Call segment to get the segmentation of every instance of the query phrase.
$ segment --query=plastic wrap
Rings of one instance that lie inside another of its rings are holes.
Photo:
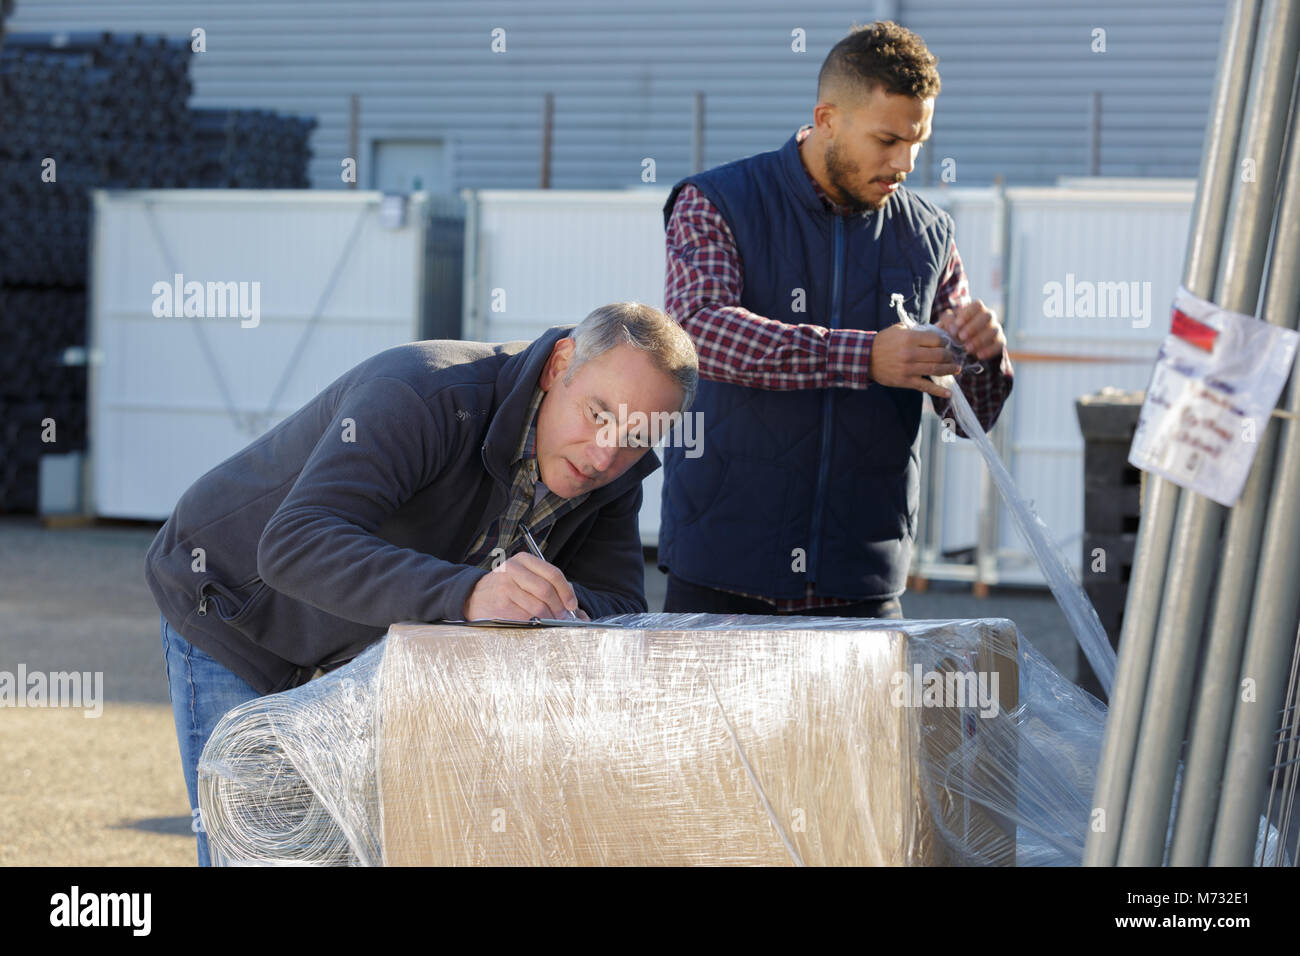
[[[199,801],[215,864],[825,865],[1070,864],[1080,861],[1105,711],[1099,702],[1061,677],[1005,620],[923,621],[650,614],[611,619],[598,628],[484,628],[402,624],[354,661],[295,690],[254,700],[232,710],[218,725],[199,762]]]
[[[991,477],[1022,536],[1030,548],[1078,643],[1108,697],[1113,684],[1117,658],[1094,607],[1081,586],[1077,575],[1048,528],[1019,490],[970,405],[962,389],[952,375],[930,376],[934,382],[950,391],[950,405],[962,430],[975,445],[987,465]],[[904,327],[938,333],[965,374],[973,368],[970,355],[941,327],[917,323],[905,310],[903,297],[895,292],[890,299]]]

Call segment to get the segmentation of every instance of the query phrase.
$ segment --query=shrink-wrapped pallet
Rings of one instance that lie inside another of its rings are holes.
[[[408,624],[392,628],[380,672],[379,794],[385,864],[527,864],[532,865],[760,864],[887,865],[956,862],[957,854],[937,826],[930,799],[955,802],[941,811],[969,821],[969,831],[990,831],[1000,824],[983,808],[924,785],[923,747],[941,760],[982,729],[978,706],[960,709],[947,700],[914,701],[895,676],[913,682],[912,670],[972,673],[1003,692],[984,709],[990,715],[1015,704],[1014,627],[1001,632],[992,624],[958,629],[939,625],[911,635],[903,629],[504,629]],[[1004,847],[1014,848],[1014,835],[1002,830]]]
[[[422,865],[1004,865],[1077,861],[1104,709],[1053,671],[1005,620],[907,622],[852,619],[659,614],[623,616],[592,627],[508,628],[401,623],[357,660],[300,688],[247,703],[226,716],[205,749],[200,768],[200,803],[215,862]]]

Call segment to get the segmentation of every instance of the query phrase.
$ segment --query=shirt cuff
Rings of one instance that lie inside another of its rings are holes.
[[[986,360],[982,362],[987,372],[1004,377],[1011,377],[1012,371],[1008,349],[1004,347],[1001,353],[998,357]]]
[[[869,372],[871,351],[875,332],[855,329],[836,329],[829,332],[827,363],[827,386],[865,389],[872,383]]]

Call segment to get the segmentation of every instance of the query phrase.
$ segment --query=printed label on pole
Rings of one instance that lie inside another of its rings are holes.
[[[1300,336],[1295,331],[1283,329],[1247,315],[1226,311],[1180,287],[1174,301],[1170,332],[1162,345],[1146,394],[1129,457],[1131,465],[1166,478],[1227,507],[1234,506],[1242,492],[1269,417],[1290,374]]]

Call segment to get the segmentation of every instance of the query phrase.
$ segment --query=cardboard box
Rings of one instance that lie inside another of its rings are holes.
[[[898,622],[865,620],[851,629],[765,629],[483,628],[449,625],[396,624],[389,632],[379,683],[378,782],[384,862],[389,865],[938,865],[972,861],[1014,864],[1015,826],[963,796],[984,779],[1016,772],[1015,734],[1006,717],[1017,701],[1016,632],[1010,621]],[[964,709],[952,695],[974,690],[983,675],[983,692]]]

